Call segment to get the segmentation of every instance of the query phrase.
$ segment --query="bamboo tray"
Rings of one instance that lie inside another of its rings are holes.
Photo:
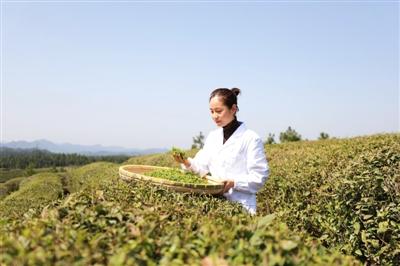
[[[144,165],[124,165],[119,168],[119,174],[120,178],[126,181],[131,181],[135,180],[148,181],[157,185],[161,185],[162,186],[178,192],[190,192],[200,194],[221,194],[224,187],[223,183],[217,182],[213,180],[208,179],[208,184],[195,184],[178,182],[165,179],[148,176],[147,177],[146,173],[156,170],[161,169],[172,169],[168,167],[163,167]]]

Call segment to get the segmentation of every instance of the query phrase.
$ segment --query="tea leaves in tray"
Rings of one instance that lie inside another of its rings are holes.
[[[173,181],[185,183],[196,184],[206,184],[208,183],[206,179],[203,179],[197,175],[190,172],[183,172],[179,169],[161,169],[159,170],[155,170],[145,174],[148,176],[166,179]]]

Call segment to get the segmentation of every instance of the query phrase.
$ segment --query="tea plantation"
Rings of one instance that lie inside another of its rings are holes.
[[[14,183],[13,189],[0,200],[0,264],[5,265],[400,265],[400,134],[388,134],[339,140],[307,141],[293,143],[269,145],[265,147],[272,175],[258,195],[258,216],[250,216],[238,205],[217,197],[172,192],[146,183],[126,183],[118,178],[118,164],[97,162],[62,173],[42,173]],[[144,164],[166,166],[176,166],[169,153],[130,158],[125,164]],[[193,156],[196,151],[189,151],[188,155]]]

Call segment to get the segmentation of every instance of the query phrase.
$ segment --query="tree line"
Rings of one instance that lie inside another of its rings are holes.
[[[287,130],[279,134],[279,139],[281,143],[290,142],[301,141],[302,139],[302,137],[296,130],[289,126]],[[274,144],[276,143],[274,134],[269,133],[269,134],[265,142],[265,144]],[[321,132],[319,138],[318,136],[318,140],[322,140],[329,139],[329,134],[324,132]]]
[[[11,169],[41,168],[48,167],[54,167],[77,166],[99,161],[105,161],[117,163],[121,163],[127,160],[129,156],[122,155],[104,156],[89,156],[73,153],[75,154],[53,153],[46,150],[36,149],[16,149],[5,147],[0,147],[0,168]]]
[[[290,142],[300,141],[302,140],[302,136],[294,129],[290,126],[289,126],[287,130],[283,132],[280,132],[279,139],[281,143]],[[194,149],[199,149],[203,147],[204,145],[204,141],[205,137],[201,131],[198,136],[193,137],[193,143],[191,148]],[[275,138],[275,134],[269,133],[264,143],[265,144],[276,144]],[[329,139],[330,137],[328,133],[322,132],[321,132],[319,138],[318,136],[318,140],[322,140]]]

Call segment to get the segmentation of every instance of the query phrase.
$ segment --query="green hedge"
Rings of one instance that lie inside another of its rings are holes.
[[[4,198],[12,192],[17,191],[19,188],[20,184],[22,180],[26,179],[26,177],[17,177],[12,179],[11,179],[3,183],[0,183],[0,200]]]
[[[3,183],[9,180],[17,177],[26,176],[26,171],[22,169],[8,169],[0,168],[0,183]]]
[[[328,247],[334,247],[341,250],[346,254],[357,256],[360,260],[371,264],[388,265],[400,263],[400,134],[387,134],[341,140],[293,143],[282,145],[273,145],[266,148],[270,158],[271,176],[263,190],[259,193],[258,202],[260,211],[267,212],[269,207],[276,212],[281,214],[280,218],[296,231],[305,231],[314,237],[319,239]]]
[[[274,215],[252,217],[243,212],[240,206],[217,197],[175,193],[154,186],[141,183],[126,184],[118,180],[101,182],[96,189],[89,187],[77,193],[71,194],[66,200],[54,203],[54,207],[43,212],[40,218],[27,219],[24,223],[13,222],[8,224],[1,229],[9,234],[1,234],[0,249],[4,252],[0,263],[72,265],[197,265],[214,261],[215,265],[360,265],[353,258],[341,255],[338,251],[328,250],[322,246],[296,234],[289,230],[286,225],[274,219]]]
[[[87,186],[96,186],[100,181],[105,180],[118,178],[118,170],[119,166],[117,164],[106,162],[95,162],[97,163],[92,163],[78,168],[72,169],[66,174],[67,184],[67,188],[69,192],[76,192],[82,189]]]
[[[0,218],[20,218],[31,209],[34,212],[38,212],[41,208],[62,196],[63,190],[60,177],[54,174],[48,173],[41,173],[33,176],[27,181],[20,184],[20,188],[3,199],[0,203]]]
[[[106,163],[91,164],[71,171],[67,175],[68,186],[72,194],[65,199],[56,201],[38,217],[26,215],[20,220],[0,224],[0,249],[5,251],[0,264],[91,264],[130,265],[146,264],[179,265],[191,264],[242,265],[354,265],[362,263],[366,265],[398,265],[400,260],[400,210],[399,206],[400,182],[400,134],[387,134],[339,140],[309,141],[271,145],[266,146],[271,175],[263,189],[257,194],[258,216],[252,217],[247,215],[238,204],[231,203],[220,197],[202,196],[172,192],[144,183],[125,184],[118,179],[118,165]],[[125,163],[176,166],[168,154],[132,158]],[[275,218],[269,215],[273,211]]]

